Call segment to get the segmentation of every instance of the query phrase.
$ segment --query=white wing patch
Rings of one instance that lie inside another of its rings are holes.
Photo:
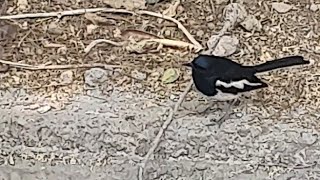
[[[263,84],[259,83],[252,83],[245,79],[239,81],[235,81],[228,83],[218,80],[216,82],[216,86],[222,86],[226,88],[234,87],[240,89],[244,89],[244,85],[255,86],[259,86]]]

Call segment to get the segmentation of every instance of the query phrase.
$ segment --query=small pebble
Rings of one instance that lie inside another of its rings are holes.
[[[243,114],[239,112],[234,114],[236,115],[235,116],[238,118],[244,117],[243,116]]]
[[[311,11],[316,12],[318,9],[319,11],[319,5],[313,4],[311,4],[310,9]]]

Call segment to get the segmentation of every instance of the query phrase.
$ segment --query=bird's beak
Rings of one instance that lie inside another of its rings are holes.
[[[192,64],[190,63],[184,63],[182,64],[183,66],[192,67]]]

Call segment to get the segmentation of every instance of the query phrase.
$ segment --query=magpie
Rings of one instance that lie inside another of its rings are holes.
[[[308,64],[311,62],[306,60],[301,56],[290,56],[272,60],[258,65],[249,66],[245,66],[235,62],[230,59],[223,57],[211,55],[200,55],[195,58],[192,62],[183,64],[185,66],[192,67],[192,78],[196,89],[206,96],[210,97],[219,101],[235,100],[243,93],[259,89],[268,87],[268,84],[259,79],[255,74],[291,66]]]

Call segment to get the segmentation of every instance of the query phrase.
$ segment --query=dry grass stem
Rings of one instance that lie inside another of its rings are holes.
[[[147,11],[139,11],[138,14],[147,15],[148,15],[160,18],[174,22],[176,25],[177,23],[178,28],[183,32],[190,41],[191,42],[197,47],[197,52],[198,52],[203,49],[203,48],[200,43],[195,40],[194,38],[182,24],[177,20],[171,17],[158,13]]]
[[[193,81],[191,80],[188,85],[184,91],[180,96],[178,101],[175,105],[173,110],[171,110],[169,115],[167,119],[163,124],[156,137],[153,142],[153,145],[149,150],[146,156],[145,156],[141,166],[139,169],[139,179],[142,180],[143,178],[143,172],[145,169],[145,167],[149,159],[154,152],[156,148],[157,148],[162,136],[172,121],[173,121],[174,115],[178,110],[183,101],[190,90],[193,84]]]
[[[124,45],[127,43],[125,42],[115,42],[110,40],[104,39],[97,39],[93,41],[84,49],[84,51],[86,54],[90,52],[93,47],[100,43],[107,43],[115,46],[119,46],[119,47]]]
[[[0,16],[0,19],[3,20],[17,19],[32,18],[39,18],[52,17],[56,17],[60,18],[64,16],[70,16],[83,14],[88,13],[102,12],[115,13],[122,13],[131,14],[133,15],[134,13],[130,11],[122,9],[104,8],[90,8],[86,9],[81,9],[64,11],[58,12],[40,13],[30,13],[14,15],[4,16]]]
[[[63,11],[59,12],[41,13],[30,13],[14,15],[5,16],[1,16],[0,19],[5,20],[15,19],[32,18],[57,17],[60,18],[64,16],[68,16],[77,15],[88,13],[102,12],[115,13],[124,13],[133,15],[136,13],[124,9],[103,8],[91,8],[93,9],[87,8],[89,9],[82,9]],[[203,48],[199,42],[197,42],[184,26],[177,20],[169,16],[164,15],[162,14],[149,11],[138,11],[137,13],[143,15],[148,15],[156,17],[161,18],[174,22],[178,27],[186,36],[197,48],[197,52],[203,49]]]
[[[47,70],[64,69],[68,69],[87,68],[92,68],[96,67],[105,68],[119,68],[128,67],[130,66],[118,65],[110,65],[98,63],[88,64],[69,65],[31,65],[19,63],[2,60],[0,60],[0,63],[9,65],[9,66],[23,69],[32,70]]]

